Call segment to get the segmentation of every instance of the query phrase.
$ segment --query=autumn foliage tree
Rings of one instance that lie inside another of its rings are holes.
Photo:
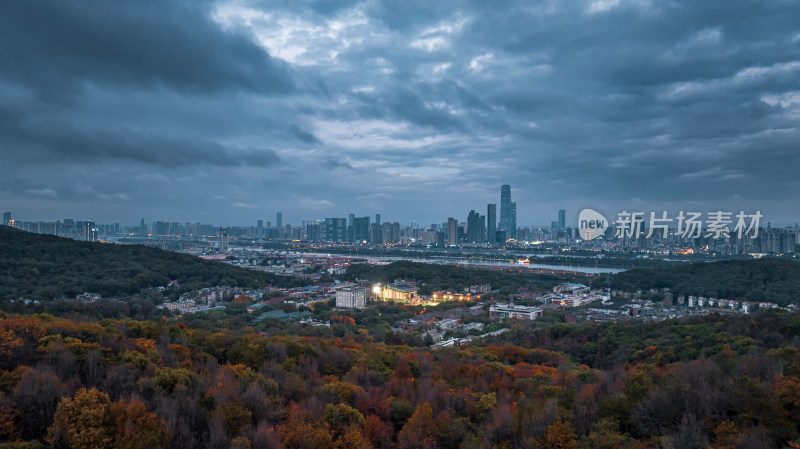
[[[398,435],[398,447],[403,449],[426,448],[430,448],[434,447],[434,433],[436,429],[432,408],[427,401],[418,406]]]
[[[112,428],[111,403],[108,395],[94,388],[89,389],[81,388],[72,398],[66,397],[61,400],[56,411],[53,424],[48,430],[48,442],[57,447],[68,447],[72,449],[103,449],[110,448],[113,440]]]

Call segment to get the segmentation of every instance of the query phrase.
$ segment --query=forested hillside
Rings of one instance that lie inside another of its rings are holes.
[[[793,260],[772,258],[745,261],[735,260],[704,263],[694,263],[672,268],[654,269],[636,269],[619,273],[611,277],[609,286],[630,291],[658,288],[668,288],[674,293],[680,295],[695,295],[729,299],[753,301],[771,301],[783,306],[793,303],[800,303],[800,262]]]
[[[254,287],[270,284],[281,286],[301,285],[300,280],[249,270],[191,256],[138,245],[123,245],[83,242],[54,236],[28,233],[0,225],[0,299],[11,299],[21,297],[36,299],[50,299],[64,296],[71,297],[84,292],[93,292],[109,297],[123,297],[137,293],[143,288],[167,285],[170,280],[179,280],[186,288],[198,288],[216,285],[243,286]]]
[[[668,321],[654,328],[647,324],[565,326],[518,322],[498,340],[436,351],[382,343],[351,324],[332,324],[329,337],[262,336],[245,327],[239,330],[191,328],[182,323],[111,320],[79,322],[42,315],[0,318],[0,441],[28,441],[27,448],[271,448],[460,448],[465,449],[568,448],[796,448],[800,442],[800,316],[773,310],[750,316],[705,317],[686,322]]]

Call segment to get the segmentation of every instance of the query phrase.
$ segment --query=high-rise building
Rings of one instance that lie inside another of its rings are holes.
[[[366,216],[367,217],[359,217],[353,219],[353,242],[359,243],[366,242],[370,240],[370,217]]]
[[[485,240],[485,216],[481,215],[473,210],[471,210],[468,216],[467,227],[467,241],[473,243],[483,243]]]
[[[454,217],[449,217],[447,222],[448,236],[448,246],[457,246],[459,242],[458,235],[458,222]]]
[[[81,236],[84,241],[96,242],[98,235],[98,230],[95,222],[91,221],[86,221],[84,222],[78,222],[81,224],[79,228]]]
[[[375,224],[381,225],[381,215],[378,213],[376,213],[375,216]]]
[[[11,212],[7,212],[9,211],[3,213],[3,225],[8,225],[9,221],[11,221]]]
[[[257,220],[257,237],[262,238],[260,237],[264,237],[265,233],[264,226],[264,221],[262,220]]]
[[[507,231],[509,234],[509,238],[516,239],[517,237],[517,212],[516,201],[511,202],[509,222],[509,227]]]
[[[378,223],[373,223],[370,227],[370,243],[375,244],[380,244],[384,243],[383,238],[383,231],[382,226]]]
[[[496,243],[497,220],[496,211],[496,204],[488,204],[487,209],[487,241],[491,244]]]
[[[346,223],[346,219],[342,218],[326,218],[324,222],[323,230],[325,234],[322,238],[323,241],[334,242],[344,242],[346,239],[346,232],[347,228]]]
[[[384,232],[384,243],[396,243],[400,241],[400,226],[399,222],[386,222],[382,224]]]
[[[228,233],[226,229],[220,226],[218,234],[218,252],[228,252]]]
[[[501,230],[505,231],[507,236],[511,237],[511,210],[512,206],[511,195],[511,189],[510,185],[501,185],[501,202],[500,225]]]
[[[381,225],[382,229],[382,238],[384,243],[393,243],[394,241],[392,237],[392,223],[390,222],[385,222]]]
[[[280,228],[283,226],[282,217],[282,212],[277,212],[276,217],[276,227]]]
[[[354,224],[355,214],[351,213],[349,215],[348,213],[347,234],[347,241],[350,242],[354,242]]]
[[[313,242],[321,242],[321,226],[319,223],[311,222],[306,224],[306,240]]]
[[[559,230],[563,230],[566,226],[565,211],[564,209],[560,209],[558,212],[558,224]]]

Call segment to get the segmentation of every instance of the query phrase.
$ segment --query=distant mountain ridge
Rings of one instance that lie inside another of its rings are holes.
[[[800,261],[775,258],[765,258],[753,260],[734,260],[703,263],[693,263],[678,267],[649,269],[635,269],[612,275],[610,281],[610,287],[629,291],[638,290],[669,288],[674,295],[695,295],[737,300],[774,302],[783,306],[793,303],[800,303]]]
[[[204,260],[197,257],[139,245],[128,245],[82,242],[50,235],[33,234],[0,225],[0,299],[11,299],[22,297],[33,299],[51,299],[55,297],[71,297],[84,292],[98,293],[105,297],[124,297],[138,293],[143,288],[165,286],[172,280],[179,280],[184,287],[199,288],[216,285],[251,287],[262,287],[270,284],[278,286],[298,286],[303,284],[301,280],[236,267],[219,262]]]

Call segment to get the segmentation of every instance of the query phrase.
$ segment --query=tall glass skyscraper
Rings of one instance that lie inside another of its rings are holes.
[[[507,238],[515,238],[516,232],[516,204],[511,201],[511,189],[510,185],[501,185],[501,209],[500,224],[501,230],[505,231]]]

